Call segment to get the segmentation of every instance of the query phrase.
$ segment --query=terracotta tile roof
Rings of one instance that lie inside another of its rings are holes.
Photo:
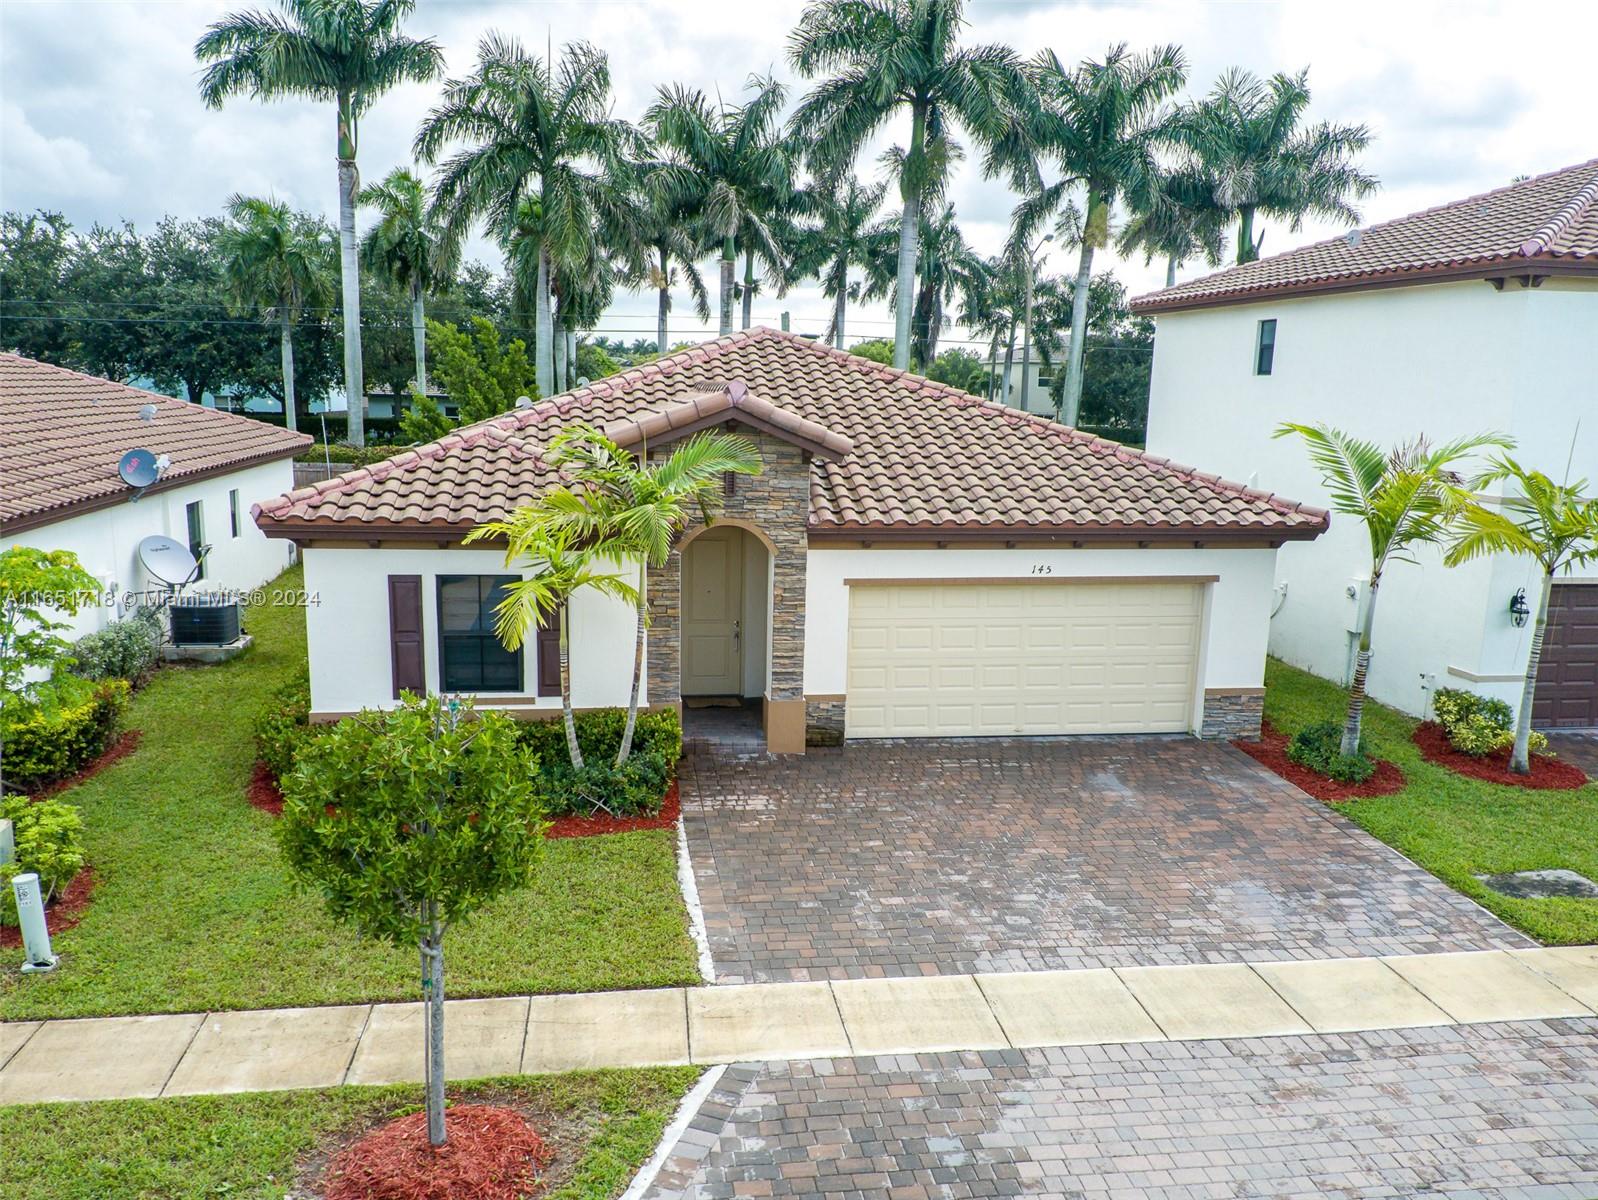
[[[852,451],[852,440],[819,424],[750,394],[742,380],[734,380],[716,392],[694,394],[655,408],[641,410],[605,425],[600,432],[625,448],[632,449],[644,444],[667,442],[735,416],[744,423],[800,445],[826,461],[840,460]]]
[[[1424,281],[1430,278],[1521,274],[1544,270],[1598,270],[1598,158],[1594,160],[1229,269],[1133,300],[1132,309],[1144,313],[1241,301],[1272,294]]]
[[[12,354],[0,354],[0,524],[8,533],[45,524],[126,498],[132,490],[118,477],[118,461],[127,450],[141,448],[169,456],[172,462],[156,489],[219,472],[296,454],[312,441],[308,435],[294,434],[257,420],[223,412]],[[155,405],[154,420],[145,422],[139,413],[147,405]]]
[[[812,533],[1032,533],[1079,537],[1152,533],[1309,539],[1326,528],[1327,514],[1045,420],[989,403],[965,392],[769,329],[760,328],[722,338],[452,433],[439,441],[256,506],[261,528],[284,535],[369,536],[379,528],[400,535],[447,538],[534,498],[558,477],[541,452],[560,427],[579,421],[601,428],[650,424],[708,402],[800,425],[806,436],[830,441],[835,460],[813,459],[809,522]],[[749,394],[731,401],[739,383]]]

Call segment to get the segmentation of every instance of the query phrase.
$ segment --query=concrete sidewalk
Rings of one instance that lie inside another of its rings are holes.
[[[457,1079],[609,1067],[827,1058],[1196,1039],[1247,1038],[1584,1016],[1598,1014],[1598,946],[1367,958],[789,983],[451,1001],[447,1019],[448,1074]],[[0,1023],[0,1104],[205,1094],[415,1081],[422,1070],[421,1010],[417,1003]]]

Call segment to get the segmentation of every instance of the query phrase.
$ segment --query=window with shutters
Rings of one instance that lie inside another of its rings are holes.
[[[519,692],[522,688],[522,654],[504,647],[495,632],[495,609],[506,596],[506,588],[519,578],[513,575],[440,575],[438,579],[438,617],[440,644],[440,690],[444,692]]]

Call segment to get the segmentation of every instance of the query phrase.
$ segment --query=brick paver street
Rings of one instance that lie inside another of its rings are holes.
[[[1177,737],[858,743],[789,757],[740,759],[696,750],[685,758],[680,775],[685,823],[718,982],[761,981],[1424,953],[1533,944],[1438,880],[1225,744]]]
[[[1178,1042],[749,1064],[729,1068],[668,1157],[648,1196],[652,1199],[811,1196],[888,1200],[1031,1195],[1098,1200],[1195,1200],[1246,1197],[1370,1200],[1445,1195],[1454,1200],[1589,1200],[1598,1190],[1598,1020],[1584,1019],[1230,1041]]]

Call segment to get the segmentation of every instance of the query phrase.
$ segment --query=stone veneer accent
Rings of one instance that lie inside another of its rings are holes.
[[[718,497],[717,516],[757,526],[775,547],[772,566],[773,588],[770,639],[771,673],[768,700],[803,703],[805,589],[811,468],[806,453],[790,443],[733,424],[732,431],[752,437],[764,466],[761,476],[737,476],[732,496]],[[648,649],[649,698],[653,704],[680,702],[681,542],[664,566],[648,571],[647,589],[652,619]],[[686,538],[705,526],[695,521],[684,534]],[[656,459],[671,453],[668,446],[651,454]]]
[[[1235,739],[1258,740],[1261,732],[1264,693],[1262,689],[1242,689],[1232,690],[1217,689],[1205,691],[1203,716],[1199,736],[1208,739]]]
[[[844,696],[807,697],[806,720],[806,745],[811,746],[838,746],[844,741],[846,702]]]

